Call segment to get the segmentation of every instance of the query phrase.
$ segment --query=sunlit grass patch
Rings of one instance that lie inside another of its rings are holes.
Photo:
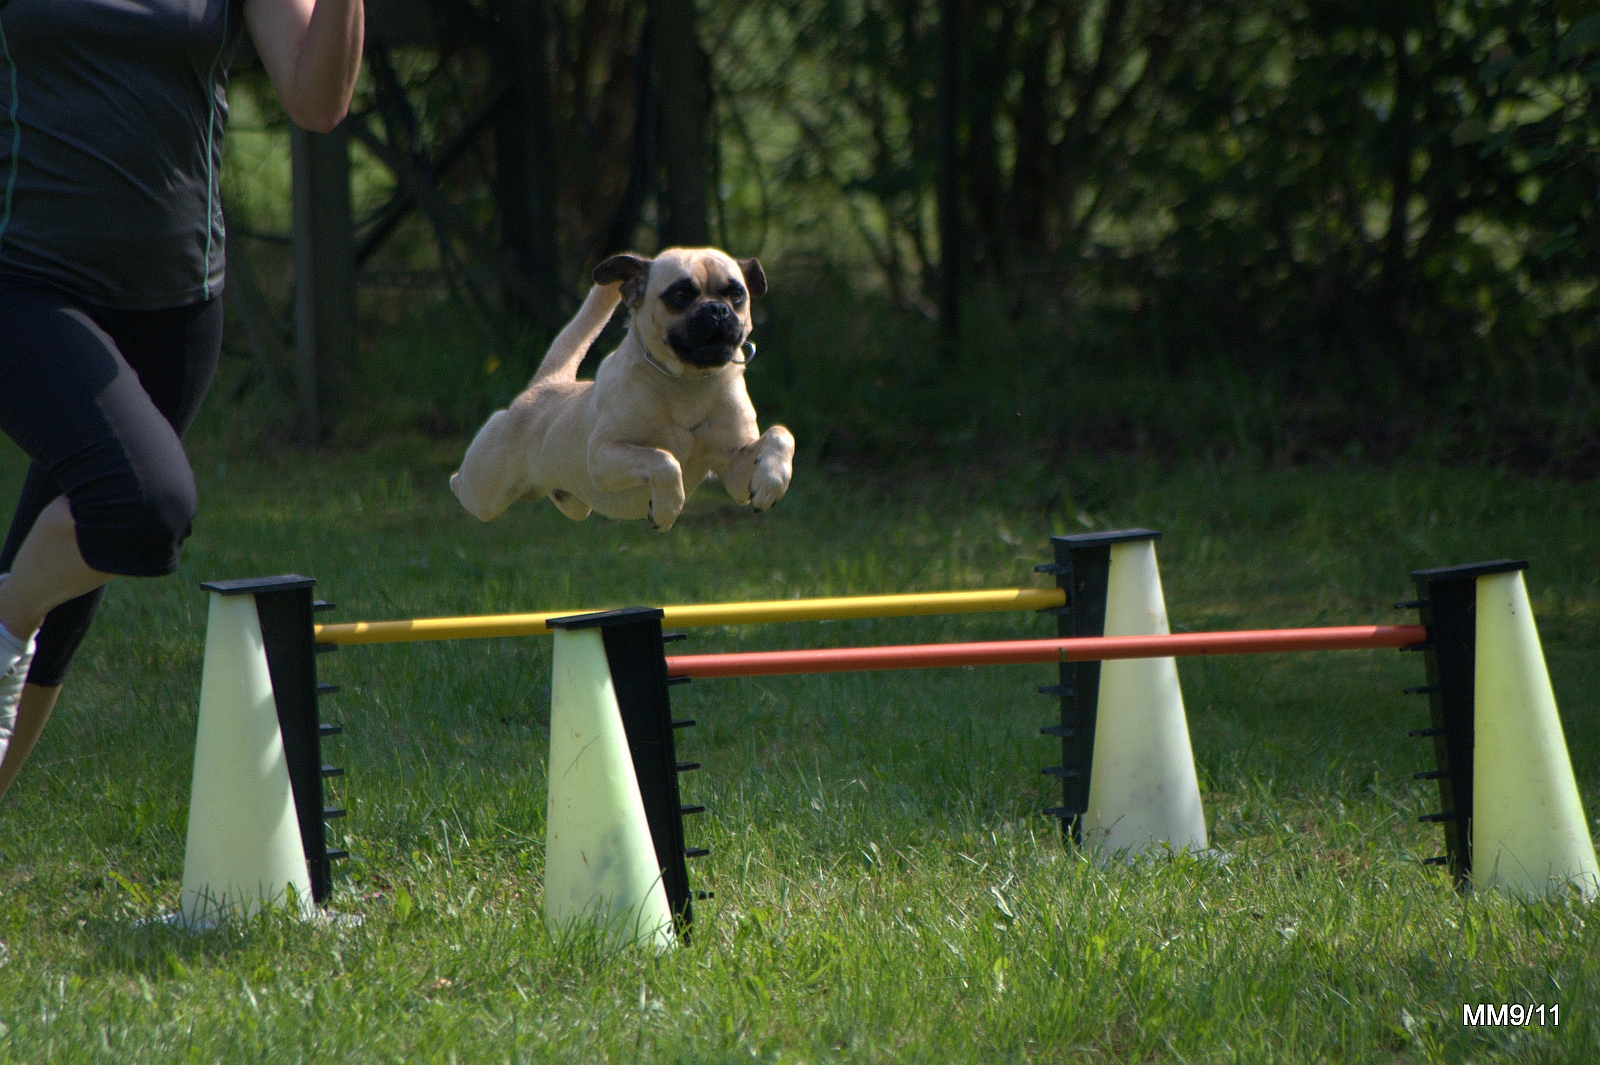
[[[1461,896],[1423,859],[1443,852],[1439,829],[1416,821],[1437,804],[1427,743],[1406,734],[1425,723],[1418,656],[1389,651],[1183,660],[1178,664],[1213,853],[1101,864],[1075,852],[1043,811],[1060,793],[1040,771],[1060,754],[1038,728],[1057,719],[1048,666],[694,682],[673,690],[682,757],[704,767],[681,778],[685,801],[709,808],[688,821],[691,884],[704,892],[688,942],[661,956],[548,933],[541,913],[550,651],[543,637],[349,648],[318,658],[319,678],[340,686],[323,715],[346,726],[323,759],[348,769],[330,797],[350,812],[333,833],[352,858],[337,865],[332,909],[361,923],[304,923],[276,914],[197,936],[154,920],[177,906],[206,605],[197,581],[297,572],[315,577],[336,621],[680,602],[1042,585],[1050,534],[1082,530],[1081,507],[1015,494],[1006,479],[906,483],[801,468],[792,497],[758,519],[706,497],[670,536],[599,519],[575,526],[546,506],[521,506],[489,526],[464,516],[444,486],[453,455],[430,445],[373,453],[244,456],[202,436],[195,447],[206,507],[177,579],[116,585],[36,758],[0,810],[0,1058],[23,1061],[1016,1061],[1581,1061],[1600,1043],[1584,1005],[1600,987],[1596,922],[1582,904]],[[1473,470],[1321,473],[1083,461],[1102,478],[1092,525],[1155,527],[1169,613],[1176,629],[1394,622],[1414,568],[1510,555],[1530,558],[1528,580],[1589,814],[1600,802],[1593,521],[1585,495]],[[1053,617],[997,615],[696,629],[677,652],[1049,636]],[[1561,1003],[1561,1025],[1509,1030],[1462,1026],[1464,1003]]]

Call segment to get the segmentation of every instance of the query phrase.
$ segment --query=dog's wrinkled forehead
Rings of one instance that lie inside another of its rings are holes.
[[[594,279],[597,283],[622,283],[621,293],[625,302],[636,310],[647,301],[659,303],[672,313],[681,313],[702,300],[718,300],[737,308],[747,306],[747,297],[765,295],[766,280],[758,261],[754,258],[738,261],[715,249],[668,249],[652,260],[626,253],[614,256],[601,263],[595,270]]]
[[[693,258],[663,256],[654,260],[649,271],[646,299],[658,298],[674,311],[683,311],[699,300],[719,300],[738,306],[745,304],[748,292],[741,270],[733,260],[722,256],[704,255]]]

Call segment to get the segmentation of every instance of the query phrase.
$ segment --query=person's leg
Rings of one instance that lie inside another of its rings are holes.
[[[96,486],[97,506],[113,523],[114,534],[154,538],[140,548],[166,573],[175,565],[177,544],[165,544],[175,530],[178,543],[187,535],[188,519],[175,516],[191,511],[192,482],[178,439],[194,418],[214,371],[221,338],[221,308],[218,302],[157,312],[78,311],[55,299],[30,309],[57,320],[50,332],[66,349],[76,348],[91,380],[109,379],[105,387],[75,395],[59,388],[61,373],[51,375],[58,388],[42,405],[59,395],[63,403],[93,401],[101,413],[54,440],[87,441],[102,454],[86,476],[111,484],[105,491]],[[75,517],[76,493],[58,488],[48,503],[48,486],[29,484],[33,499],[19,509],[16,523],[29,530],[19,545],[0,562],[11,576],[0,582],[0,625],[18,635],[36,632],[51,609],[103,586],[116,571],[108,561],[99,569],[83,561]],[[125,461],[140,483],[114,483]],[[149,471],[181,471],[181,476],[153,477]],[[145,568],[151,565],[143,557],[133,557],[130,564]],[[128,556],[114,549],[107,558],[121,561]],[[139,507],[165,512],[146,518]],[[109,443],[92,434],[115,437]],[[49,478],[60,485],[62,473]]]
[[[0,582],[0,623],[21,632],[43,620],[31,669],[16,704],[15,728],[0,765],[0,796],[4,793],[32,748],[57,699],[65,671],[99,604],[101,588],[112,572],[143,575],[170,572],[193,511],[193,480],[176,436],[189,426],[209,385],[220,349],[222,318],[220,302],[156,312],[85,311],[51,293],[0,288],[0,337],[20,338],[9,358],[0,355],[0,388],[15,401],[26,395],[49,397],[44,414],[68,424],[65,448],[53,428],[44,432],[29,407],[0,398],[0,423],[35,458],[0,563],[13,575]],[[37,367],[50,350],[69,353],[67,359]]]
[[[85,562],[79,550],[76,527],[67,497],[59,496],[38,515],[11,565],[11,572],[0,583],[0,627],[21,639],[27,639],[39,630],[47,614],[57,606],[93,591],[110,581],[113,575],[93,568]]]
[[[4,688],[26,679],[16,703],[15,721],[9,725],[2,709],[0,715],[0,796],[4,795],[33,748],[59,698],[62,678],[96,611],[105,586],[56,607],[47,616],[35,639],[35,649],[29,666],[15,665],[12,672],[0,675],[0,707],[6,706]],[[0,549],[0,574],[8,573],[26,537],[45,508],[61,495],[37,465],[31,467],[19,496],[10,534]]]
[[[23,685],[17,703],[14,727],[5,748],[4,758],[0,758],[0,796],[4,796],[34,748],[59,698],[61,686],[44,686],[28,682]]]
[[[214,373],[221,347],[223,316],[220,300],[157,312],[90,310],[95,323],[104,330],[159,413],[181,437],[199,410]],[[104,592],[102,588],[56,607],[46,615],[28,682],[45,687],[60,687],[74,654],[90,626]],[[62,488],[35,463],[30,469],[19,496],[10,532],[0,549],[0,574],[9,573],[26,537],[47,506],[63,494]],[[4,337],[8,320],[0,314],[0,337]],[[0,308],[4,308],[4,293],[0,291]]]

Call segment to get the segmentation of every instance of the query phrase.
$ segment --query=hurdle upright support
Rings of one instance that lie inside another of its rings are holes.
[[[1041,734],[1060,738],[1062,764],[1044,769],[1044,773],[1061,779],[1063,803],[1044,812],[1061,820],[1063,833],[1074,843],[1081,843],[1082,816],[1087,810],[1097,718],[1100,662],[1060,662],[1058,684],[1039,688],[1039,693],[1059,698],[1059,723],[1041,728]],[[1105,612],[1111,548],[1114,544],[1158,538],[1159,532],[1138,529],[1126,531],[1051,537],[1055,561],[1035,567],[1036,571],[1054,575],[1057,586],[1065,593],[1066,605],[1049,610],[1057,617],[1057,634],[1062,637],[1096,637],[1105,635]]]
[[[1200,851],[1208,842],[1175,660],[1169,655],[1134,660],[1061,662],[1058,684],[1040,690],[1061,698],[1061,723],[1042,730],[1062,740],[1062,765],[1044,770],[1063,779],[1063,806],[1052,810],[1074,841],[1104,853],[1140,853],[1155,847]],[[1069,602],[1058,612],[1058,633],[1064,637],[1169,637],[1170,633],[1154,548],[1160,534],[1146,528],[1052,538],[1057,561],[1040,569],[1053,573]]]
[[[1426,864],[1447,866],[1458,888],[1467,887],[1471,865],[1470,827],[1473,791],[1472,769],[1476,598],[1476,578],[1484,568],[1473,566],[1425,570],[1412,573],[1418,594],[1416,601],[1397,604],[1400,609],[1416,609],[1428,633],[1428,641],[1416,648],[1424,652],[1425,685],[1406,689],[1406,694],[1429,696],[1430,724],[1410,732],[1412,738],[1431,739],[1435,768],[1415,773],[1413,778],[1438,781],[1440,810],[1422,816],[1421,820],[1438,824],[1443,828],[1446,854],[1425,860]]]
[[[1600,874],[1523,578],[1525,561],[1503,560],[1413,572],[1419,598],[1400,606],[1419,610],[1428,634],[1425,651],[1427,684],[1407,691],[1430,696],[1431,725],[1411,734],[1433,739],[1436,769],[1415,774],[1416,778],[1438,780],[1441,810],[1420,817],[1444,827],[1446,854],[1430,864],[1447,864],[1458,887],[1495,887],[1534,898],[1572,889],[1588,900],[1600,895]]]
[[[324,780],[344,775],[344,768],[323,764],[321,738],[341,733],[341,726],[321,723],[319,697],[336,693],[337,686],[317,683],[315,654],[336,649],[330,644],[315,644],[313,616],[333,606],[313,599],[314,578],[293,575],[202,583],[202,588],[222,597],[251,596],[255,603],[296,813],[314,903],[324,905],[332,892],[332,861],[347,858],[347,852],[327,846],[327,821],[345,817],[345,809],[326,806]]]
[[[686,859],[710,853],[704,848],[687,848],[685,842],[683,815],[703,812],[704,806],[682,806],[678,775],[699,768],[699,763],[677,761],[676,730],[695,725],[695,721],[673,719],[668,686],[688,679],[669,680],[663,645],[682,636],[662,633],[662,608],[625,608],[549,620],[550,627],[563,632],[597,628],[602,638],[605,658],[667,903],[680,937],[686,938],[692,921],[695,894],[689,886]]]

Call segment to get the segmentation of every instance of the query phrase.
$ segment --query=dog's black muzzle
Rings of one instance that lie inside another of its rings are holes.
[[[668,334],[668,340],[679,359],[688,364],[703,368],[717,368],[735,360],[739,354],[744,332],[742,321],[728,304],[717,301],[707,301],[682,319]]]

